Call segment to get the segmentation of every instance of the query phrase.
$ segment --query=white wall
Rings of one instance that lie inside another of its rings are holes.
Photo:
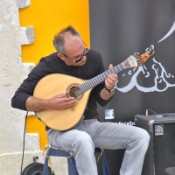
[[[11,99],[18,86],[20,85],[22,81],[27,75],[29,71],[33,68],[34,64],[23,64],[21,60],[21,45],[26,44],[30,44],[34,42],[34,31],[33,27],[24,28],[20,27],[19,20],[19,8],[24,8],[30,5],[30,0],[0,0],[0,109],[0,171],[0,175],[19,175],[20,171],[23,143],[23,135],[25,119],[25,111],[18,110],[11,107]],[[39,162],[43,162],[44,158],[44,154],[39,147],[39,138],[38,134],[26,134],[26,148],[24,162],[24,168],[33,161],[33,156],[39,156]],[[67,168],[65,160],[62,160],[61,164],[59,165],[61,168],[59,172],[63,175],[67,173]]]

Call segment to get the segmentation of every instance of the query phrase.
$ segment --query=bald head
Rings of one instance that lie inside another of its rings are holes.
[[[64,42],[65,40],[64,45],[64,50],[66,54],[67,55],[72,57],[82,54],[82,53],[84,49],[84,44],[81,38],[82,37],[71,35],[73,34],[68,33],[66,35],[65,33]]]
[[[72,66],[81,66],[85,64],[86,62],[86,51],[87,51],[80,35],[75,29],[69,26],[68,28],[64,29],[59,33],[55,36],[54,41],[54,45],[57,51],[57,56],[67,64],[67,65]]]
[[[80,34],[71,26],[68,26],[68,27],[60,31],[54,38],[53,42],[55,49],[56,47],[57,52],[65,54],[64,48],[65,40],[66,38],[66,40],[69,39],[67,40],[71,39],[72,36],[76,36],[80,38],[81,38]]]

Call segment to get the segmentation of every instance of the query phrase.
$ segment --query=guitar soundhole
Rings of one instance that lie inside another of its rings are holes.
[[[80,89],[77,84],[73,84],[69,86],[67,90],[67,94],[69,97],[73,97],[77,99],[81,98],[82,96],[81,92],[80,94]]]

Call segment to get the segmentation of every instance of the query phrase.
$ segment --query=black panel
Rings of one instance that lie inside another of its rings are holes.
[[[174,96],[175,80],[175,71],[174,67],[175,63],[175,32],[173,31],[170,36],[161,42],[157,43],[161,39],[168,33],[175,22],[175,0],[89,0],[90,28],[90,32],[91,48],[99,51],[102,55],[107,70],[109,64],[117,65],[123,61],[131,54],[137,51],[141,53],[151,44],[155,45],[155,55],[147,62],[145,64],[146,69],[140,72],[138,76],[134,80],[138,80],[138,85],[132,80],[133,87],[128,92],[123,92],[118,89],[116,94],[109,104],[103,108],[99,107],[99,110],[101,121],[106,121],[105,116],[105,109],[113,109],[115,114],[112,122],[123,122],[133,124],[134,122],[134,116],[138,114],[145,114],[145,112],[148,108],[149,113],[171,113],[175,112],[174,108],[175,100]],[[122,159],[123,158],[119,151],[110,151],[112,152],[107,152],[107,154],[111,168],[111,175],[119,175],[119,171]],[[126,71],[119,73],[119,78],[118,87],[121,88],[126,87],[130,82],[133,76]],[[153,175],[154,170],[153,167],[153,159],[150,160],[150,157],[153,156],[153,142],[150,146],[149,156],[149,161],[146,161],[147,171],[147,175]],[[146,88],[146,90],[138,89],[141,87]],[[150,128],[145,123],[144,127]],[[154,87],[151,92],[150,87]],[[158,75],[156,79],[156,74]]]

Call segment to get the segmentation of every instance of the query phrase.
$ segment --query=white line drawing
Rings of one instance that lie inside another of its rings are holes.
[[[167,34],[161,39],[157,42],[159,43],[168,38],[175,30],[175,21],[174,23]]]
[[[133,69],[133,73],[136,69],[138,70],[134,73],[133,74],[129,83],[124,87],[119,88],[117,84],[116,85],[116,89],[117,89],[122,92],[125,93],[131,90],[135,87],[140,91],[147,93],[150,92],[161,92],[165,91],[170,87],[175,87],[175,79],[173,74],[167,73],[165,69],[161,63],[155,60],[157,59],[153,58],[153,61],[152,68],[154,71],[156,76],[155,76],[154,80],[154,84],[150,87],[145,87],[139,84],[137,78],[140,73],[142,73],[144,76],[144,78],[149,78],[150,76],[150,72],[148,72],[148,70],[145,65],[140,66],[140,67]],[[131,75],[132,73],[132,71],[128,71],[128,75]],[[168,79],[169,80],[174,82],[173,84],[169,83]],[[127,74],[123,74],[124,77]]]

